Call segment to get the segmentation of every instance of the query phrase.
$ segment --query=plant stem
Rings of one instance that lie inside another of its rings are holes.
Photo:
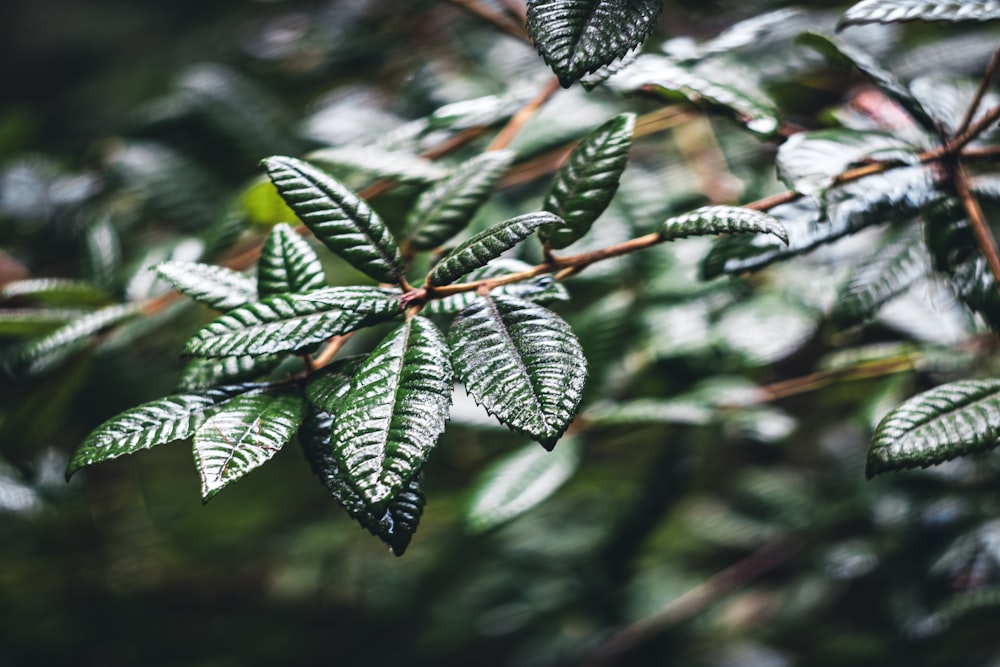
[[[1000,66],[1000,47],[993,54],[990,59],[971,102],[968,107],[962,121],[954,133],[957,135],[961,134],[967,130],[971,124],[980,105],[995,75],[998,66]]]
[[[491,23],[502,30],[518,38],[526,41],[530,41],[526,28],[521,24],[514,21],[504,14],[484,5],[476,0],[449,0],[454,4],[459,6]]]
[[[974,196],[969,186],[968,179],[961,161],[956,159],[951,167],[952,180],[967,215],[979,247],[985,258],[993,276],[996,287],[1000,292],[1000,257],[997,253],[996,245],[978,200]]]
[[[488,146],[487,151],[495,151],[507,148],[523,127],[554,94],[560,87],[559,80],[553,77],[537,95],[514,114],[506,125]]]

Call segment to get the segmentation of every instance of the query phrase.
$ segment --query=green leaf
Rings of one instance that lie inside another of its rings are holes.
[[[38,336],[48,333],[80,317],[85,313],[77,309],[67,309],[34,308],[30,309],[0,309],[0,337],[13,337]]]
[[[218,358],[199,358],[191,359],[183,370],[177,386],[179,390],[191,392],[203,390],[220,385],[246,381],[263,375],[275,369],[283,359],[283,355],[266,355],[262,356],[238,356]]]
[[[206,502],[231,483],[235,482],[270,459],[295,435],[304,416],[305,400],[299,394],[266,392],[246,393],[235,398],[206,420],[194,433],[193,448],[196,463],[201,479],[201,495]]]
[[[337,360],[326,366],[319,372],[311,375],[305,389],[305,394],[312,405],[321,412],[335,414],[339,407],[341,400],[350,388],[352,378],[360,370],[366,359],[362,354]]]
[[[122,254],[121,243],[117,230],[108,216],[99,216],[86,227],[83,234],[83,266],[84,274],[90,282],[104,289],[111,289],[116,283],[122,262]]]
[[[876,428],[868,453],[866,476],[871,478],[884,472],[917,467],[926,467],[975,452],[991,449],[1000,444],[1000,378],[977,380],[963,380],[940,386],[911,398],[889,413]]]
[[[352,488],[338,462],[332,446],[331,431],[334,417],[327,413],[312,411],[307,416],[298,435],[305,455],[313,471],[343,507],[359,524],[388,545],[396,556],[402,556],[418,526],[425,502],[419,474],[415,475],[389,504],[384,513],[380,516],[371,512],[365,502]]]
[[[585,74],[596,70],[624,56],[630,51],[641,45],[655,27],[656,19],[662,8],[662,0],[528,0],[527,17],[529,34],[545,61],[557,75],[563,87],[568,87]]]
[[[485,470],[477,479],[465,517],[465,525],[470,532],[481,533],[510,520],[541,503],[558,490],[572,475],[578,467],[580,458],[579,446],[575,438],[567,437],[556,450],[549,452],[534,446],[525,447],[502,458]]]
[[[70,461],[66,474],[67,478],[83,467],[189,437],[216,411],[236,397],[249,392],[258,391],[262,385],[246,384],[207,390],[202,392],[178,394],[148,402],[125,411],[101,424],[82,443]]]
[[[52,278],[39,278],[33,279],[18,280],[9,282],[0,289],[0,299],[5,300],[20,298],[58,306],[76,306],[81,307],[97,305],[107,305],[111,299],[110,295],[104,290],[90,283],[75,280]]]
[[[773,216],[746,208],[726,206],[709,206],[700,208],[680,216],[669,218],[658,227],[658,233],[663,240],[673,240],[689,236],[743,233],[763,233],[772,235],[780,239],[787,245],[789,241],[788,233],[777,219]]]
[[[872,23],[891,23],[917,20],[958,22],[963,21],[983,21],[1000,19],[1000,3],[993,0],[863,0],[846,11],[838,24],[838,30],[848,26]]]
[[[226,311],[254,302],[258,299],[257,289],[254,281],[243,274],[224,267],[195,262],[177,261],[166,261],[156,267],[156,272],[182,293],[217,310]]]
[[[414,250],[427,250],[437,248],[467,226],[488,198],[496,183],[507,169],[514,157],[513,151],[504,150],[487,152],[462,163],[454,173],[421,195],[408,215],[404,232],[406,240]]]
[[[279,295],[237,308],[220,317],[200,330],[186,344],[185,353],[198,356],[221,357],[274,354],[278,352],[298,350],[323,341],[332,336],[342,334],[390,319],[400,314],[398,297],[377,288],[360,286],[356,287],[332,287],[302,295]]]
[[[287,293],[302,293],[320,289],[326,286],[326,279],[319,257],[304,239],[296,233],[290,225],[283,223],[276,224],[264,243],[258,265],[257,290],[261,298]]]
[[[457,377],[466,387],[470,395],[503,423],[532,437],[547,449],[551,449],[572,420],[581,400],[586,376],[586,360],[579,342],[566,322],[544,307],[512,297],[497,295],[480,296],[455,319],[449,332],[448,341]]]
[[[502,222],[474,236],[442,258],[430,272],[427,279],[430,284],[436,286],[446,285],[466,274],[485,265],[516,245],[529,236],[541,225],[562,225],[562,220],[552,213],[544,212],[538,212],[522,215]]]
[[[274,156],[265,159],[263,163],[279,193],[297,215],[313,232],[319,240],[357,269],[381,282],[396,283],[402,276],[404,271],[401,255],[392,235],[377,214],[355,193],[320,169],[292,157]]]
[[[28,374],[36,374],[49,370],[91,340],[94,335],[109,327],[124,321],[138,314],[140,309],[136,306],[130,304],[111,306],[80,316],[57,330],[40,338],[29,341],[16,353],[16,365]]]
[[[564,285],[547,273],[523,281],[502,285],[493,289],[491,293],[511,296],[542,304],[557,301],[568,301],[569,294]],[[468,281],[475,281],[505,276],[533,269],[532,265],[519,260],[507,258],[499,258],[490,262],[485,266],[468,274]],[[476,300],[477,294],[473,291],[468,291],[433,300],[426,304],[421,312],[425,314],[453,314],[459,312]]]
[[[635,125],[635,114],[622,114],[609,121],[587,136],[576,148],[556,175],[544,200],[543,209],[564,219],[560,227],[544,227],[539,230],[539,238],[553,248],[565,248],[586,234],[593,223],[607,207],[618,188],[619,182],[626,165]]]
[[[386,178],[402,183],[425,185],[436,182],[449,174],[445,168],[427,159],[406,152],[385,150],[376,146],[344,146],[317,150],[306,155],[306,159],[328,171],[363,172],[375,178]]]
[[[445,427],[453,389],[452,370],[444,337],[430,320],[417,315],[393,331],[379,344],[353,378],[350,389],[341,400],[332,433],[338,463],[347,476],[351,485],[374,514],[381,514],[420,469]]]

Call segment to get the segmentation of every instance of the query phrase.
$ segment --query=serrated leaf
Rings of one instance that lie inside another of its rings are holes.
[[[466,227],[489,196],[496,183],[506,170],[514,157],[514,152],[507,150],[486,152],[469,160],[458,166],[454,173],[421,195],[408,215],[404,232],[407,243],[415,250],[430,250],[438,247]]]
[[[305,389],[305,394],[312,405],[319,411],[333,414],[337,412],[341,400],[350,388],[352,378],[364,364],[366,358],[362,354],[337,360],[323,368],[320,372],[311,375]]]
[[[104,290],[90,283],[76,280],[53,278],[37,278],[12,281],[5,284],[0,291],[0,299],[6,300],[18,298],[59,306],[82,306],[105,305],[111,300],[111,296]]]
[[[394,238],[380,218],[358,195],[320,169],[294,158],[282,156],[272,156],[262,161],[281,196],[297,215],[313,232],[319,240],[357,269],[382,282],[395,283],[402,277],[404,269],[401,256]]]
[[[258,264],[257,277],[257,289],[260,299],[285,293],[303,293],[323,288],[328,284],[319,257],[304,239],[296,233],[290,225],[283,223],[276,224],[265,241]]]
[[[306,458],[314,472],[348,513],[353,518],[363,527],[390,546],[395,556],[402,556],[418,526],[425,502],[419,474],[415,475],[389,504],[382,516],[374,515],[360,496],[351,487],[338,463],[332,445],[331,434],[333,415],[312,410],[307,416],[300,430],[299,437]]]
[[[101,216],[86,226],[83,235],[83,263],[84,275],[94,284],[103,289],[110,289],[115,285],[122,262],[122,254],[121,243],[117,230],[108,216]]]
[[[306,160],[330,171],[363,172],[375,178],[385,178],[404,183],[423,185],[433,183],[445,177],[448,173],[445,168],[429,160],[406,152],[386,150],[375,146],[344,146],[340,147],[319,149],[308,154]]]
[[[831,312],[832,319],[840,326],[847,326],[861,322],[873,316],[881,306],[906,290],[928,273],[928,258],[918,229],[914,227],[908,229],[886,247],[881,248],[857,268],[846,285],[842,288]]]
[[[578,468],[580,457],[579,445],[574,438],[568,437],[553,451],[549,452],[532,445],[511,453],[497,461],[481,473],[475,484],[465,517],[465,525],[470,532],[481,533],[516,517],[547,499],[559,489]]]
[[[203,392],[179,394],[151,401],[125,411],[101,424],[82,443],[70,461],[66,472],[67,478],[83,467],[189,437],[217,410],[236,397],[246,393],[260,390],[261,386],[248,384],[211,389]]]
[[[746,208],[727,206],[709,206],[700,208],[685,214],[669,218],[658,226],[658,233],[663,240],[673,240],[690,236],[744,233],[758,233],[769,234],[780,239],[787,245],[789,241],[788,234],[777,218],[767,214]]]
[[[228,311],[255,301],[259,298],[254,280],[242,274],[224,267],[195,262],[175,261],[166,261],[156,267],[156,272],[179,291],[197,301],[220,311]]]
[[[542,304],[558,301],[568,301],[569,293],[563,284],[557,281],[550,274],[543,274],[524,281],[502,285],[493,289],[491,293],[511,296]],[[490,262],[485,266],[468,274],[468,281],[475,281],[504,276],[533,269],[532,265],[519,260],[507,258],[499,258]],[[468,291],[455,294],[428,302],[421,312],[425,314],[451,314],[458,313],[473,302],[478,297],[474,291]]]
[[[567,161],[555,176],[543,202],[543,209],[562,218],[563,224],[558,227],[544,227],[539,230],[539,238],[554,249],[565,248],[585,235],[593,223],[607,207],[617,191],[620,179],[626,165],[635,125],[635,114],[622,114],[609,121],[588,135],[574,150]]]
[[[662,8],[662,0],[528,0],[527,17],[529,34],[545,61],[557,75],[563,87],[568,87],[585,74],[596,70],[625,55],[636,47],[642,44],[655,27],[656,19]]]
[[[389,319],[400,314],[398,297],[377,288],[360,286],[327,288],[302,295],[279,295],[233,309],[200,330],[186,344],[185,353],[198,356],[219,357],[274,354],[278,352],[298,350],[323,341],[333,336],[342,334]]]
[[[219,385],[245,381],[265,374],[276,368],[283,359],[283,355],[264,355],[215,358],[199,358],[191,359],[182,371],[177,387],[183,391],[201,391]]]
[[[31,340],[17,351],[16,360],[18,367],[28,374],[35,374],[49,370],[88,342],[92,336],[109,327],[138,314],[140,310],[134,304],[110,306],[82,315],[49,334],[37,339]]]
[[[137,302],[164,294],[172,288],[169,282],[161,278],[157,271],[158,266],[168,261],[175,261],[194,263],[203,257],[205,247],[202,241],[192,238],[184,238],[165,243],[149,248],[134,264],[133,272],[126,279],[125,291],[128,301]]]
[[[426,278],[430,284],[436,286],[446,285],[468,273],[482,267],[516,245],[529,236],[541,225],[559,225],[563,222],[558,216],[547,212],[538,212],[522,215],[502,222],[476,235],[450,252],[435,265]]]
[[[866,475],[871,478],[884,472],[917,467],[927,467],[961,456],[994,448],[1000,443],[1000,378],[977,380],[963,380],[940,386],[911,398],[885,416],[876,429],[868,452]]]
[[[201,479],[201,496],[206,502],[231,483],[235,482],[270,459],[295,435],[304,416],[305,401],[301,394],[267,392],[249,393],[235,397],[209,418],[194,432],[193,447],[196,463]]]
[[[420,469],[445,427],[453,389],[452,370],[445,338],[430,320],[417,315],[387,335],[353,377],[350,389],[341,400],[332,433],[338,463],[347,476],[351,487],[362,497],[372,513],[380,515]]]
[[[891,23],[917,20],[957,22],[962,21],[983,21],[1000,19],[1000,3],[996,0],[863,0],[846,11],[838,24],[838,30],[848,26],[870,23]]]
[[[449,333],[448,340],[456,375],[473,397],[503,423],[532,437],[547,449],[551,449],[573,419],[582,397],[586,375],[586,360],[579,342],[567,323],[554,313],[536,304],[503,295],[482,295],[455,318]]]

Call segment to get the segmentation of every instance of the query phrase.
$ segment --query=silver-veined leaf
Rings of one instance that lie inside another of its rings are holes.
[[[83,272],[90,282],[104,289],[110,289],[115,285],[122,263],[122,254],[121,241],[117,230],[108,216],[99,216],[87,225],[83,233],[82,245],[83,255]]]
[[[743,233],[762,233],[772,235],[780,239],[787,245],[789,241],[788,234],[778,220],[773,216],[746,208],[727,206],[709,206],[700,208],[685,214],[669,218],[658,226],[658,233],[663,240],[672,240],[689,236]]]
[[[502,285],[492,289],[491,293],[511,296],[542,304],[558,301],[568,301],[569,293],[563,284],[555,280],[552,275],[544,274],[523,281]],[[532,265],[522,261],[510,258],[499,258],[490,262],[485,266],[468,274],[468,281],[475,281],[500,277],[533,269]],[[478,297],[474,290],[455,294],[428,302],[421,312],[428,314],[452,314],[460,312]]]
[[[404,232],[406,240],[414,250],[428,250],[438,247],[466,227],[489,196],[496,183],[509,166],[514,156],[513,151],[504,150],[486,152],[459,165],[455,172],[421,195],[408,215]]]
[[[67,477],[83,467],[189,437],[216,411],[239,395],[261,390],[261,385],[246,384],[212,389],[200,392],[178,394],[148,402],[125,411],[101,424],[83,441],[70,461],[67,470]]]
[[[345,333],[386,320],[400,314],[398,299],[377,288],[359,286],[327,288],[302,295],[279,295],[234,309],[201,329],[186,343],[185,352],[192,355],[210,357],[274,354],[278,352],[298,350],[323,341],[332,336]]]
[[[109,306],[83,315],[73,320],[51,333],[28,342],[17,351],[16,358],[17,366],[29,374],[39,373],[50,369],[87,343],[96,334],[105,329],[137,315],[141,311],[135,304]]]
[[[554,313],[541,306],[516,298],[499,295],[486,295],[479,297],[456,317],[449,332],[448,341],[457,378],[465,385],[470,395],[503,423],[530,436],[550,450],[573,419],[582,397],[586,375],[586,360],[579,342],[567,323]]]
[[[337,459],[351,486],[374,514],[380,515],[420,469],[445,427],[453,388],[452,369],[444,336],[430,320],[416,315],[387,335],[353,377],[349,391],[341,399],[332,432]]]
[[[88,282],[67,279],[51,278],[36,278],[32,279],[17,280],[6,283],[0,291],[0,299],[5,300],[20,298],[56,306],[73,307],[84,307],[98,305],[107,305],[112,297],[104,290]]]
[[[968,454],[993,448],[1000,444],[1000,378],[976,380],[963,380],[940,386],[911,398],[890,412],[876,428],[868,453],[866,473],[869,478],[884,472],[917,467],[925,467]]]
[[[318,410],[325,413],[335,413],[340,405],[340,401],[350,388],[351,380],[367,359],[363,354],[336,360],[318,372],[311,374],[305,389],[305,394],[312,405]]]
[[[382,282],[395,283],[403,274],[402,259],[395,240],[379,216],[355,193],[332,177],[316,167],[291,157],[274,156],[265,159],[263,163],[278,192],[303,223],[309,227],[319,240],[357,269]]]
[[[258,297],[257,289],[254,281],[243,274],[224,267],[195,262],[177,261],[166,261],[156,266],[156,271],[179,291],[199,302],[221,311],[226,311],[256,301]]]
[[[265,374],[275,369],[283,359],[283,355],[264,355],[262,356],[239,356],[216,358],[195,358],[190,360],[182,371],[177,387],[183,391],[199,391],[220,385],[246,381]]]
[[[523,215],[502,222],[478,234],[456,248],[438,262],[428,275],[428,282],[432,285],[439,286],[446,285],[472,271],[482,267],[516,245],[529,236],[541,225],[561,225],[562,221],[558,216],[547,212],[537,212]]]
[[[395,556],[402,556],[419,524],[425,502],[419,473],[409,480],[404,488],[390,503],[382,515],[373,514],[363,500],[352,488],[339,465],[332,446],[331,434],[333,415],[312,410],[307,416],[299,432],[299,438],[306,458],[315,473],[352,518],[374,535],[390,546]]]
[[[962,21],[983,21],[1000,19],[1000,1],[991,0],[863,0],[846,11],[838,24],[838,29],[853,25],[872,23],[891,23],[917,20],[957,22]]]
[[[301,293],[320,289],[326,286],[326,279],[319,257],[304,239],[296,233],[289,224],[279,223],[273,227],[264,244],[258,264],[257,277],[257,291],[260,298],[286,293]]]
[[[24,308],[0,309],[0,337],[15,337],[38,336],[48,333],[85,314],[78,309]],[[452,312],[457,312],[459,308]]]
[[[448,172],[444,167],[429,160],[406,152],[387,150],[374,146],[343,146],[316,150],[304,156],[311,162],[325,169],[336,172],[362,172],[374,178],[386,178],[402,183],[425,185],[435,182],[447,176]]]
[[[555,177],[544,200],[543,209],[561,217],[564,223],[558,227],[544,227],[539,230],[539,238],[553,248],[565,248],[586,234],[593,223],[607,207],[616,192],[627,161],[635,125],[635,114],[622,114],[606,123],[590,134],[577,146]]]
[[[561,84],[566,88],[587,73],[592,72],[622,57],[642,43],[654,28],[657,16],[662,8],[662,0],[529,0],[527,11],[528,30],[534,43],[546,62],[558,76]]]
[[[304,416],[305,400],[300,394],[264,390],[264,392],[242,394],[226,404],[202,424],[193,435],[193,447],[195,460],[201,479],[201,496],[206,502],[228,485],[238,480],[270,459],[295,435]]]
[[[573,437],[567,437],[554,452],[543,450],[534,445],[522,448],[500,459],[485,470],[476,482],[464,521],[469,531],[477,533],[483,532],[512,519],[544,501],[559,489],[572,475],[578,467],[580,456],[579,445]]]

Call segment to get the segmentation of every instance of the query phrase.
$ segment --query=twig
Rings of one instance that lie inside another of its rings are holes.
[[[330,339],[323,350],[317,355],[312,358],[309,364],[312,370],[316,370],[322,368],[331,362],[340,350],[352,336],[354,332],[350,332],[345,334],[335,336]]]
[[[554,78],[531,100],[515,113],[507,124],[488,146],[487,151],[494,151],[507,148],[523,127],[553,95],[560,87],[558,79]]]
[[[993,54],[987,65],[978,87],[967,109],[962,121],[956,130],[955,134],[961,134],[967,130],[972,122],[979,107],[994,77],[998,66],[1000,66],[1000,47]]]
[[[518,38],[526,41],[530,41],[527,31],[524,25],[516,22],[505,15],[490,8],[475,0],[450,0],[451,2],[484,19],[493,24],[502,30]]]
[[[969,186],[968,179],[961,161],[956,159],[951,166],[952,180],[968,217],[978,245],[986,260],[994,279],[998,291],[1000,291],[1000,257],[997,253],[995,242],[978,200],[974,196]]]

